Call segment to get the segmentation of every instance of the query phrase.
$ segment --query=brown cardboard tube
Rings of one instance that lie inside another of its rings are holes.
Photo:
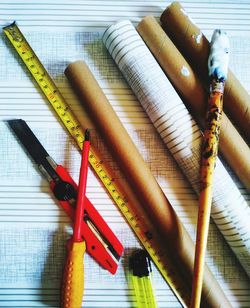
[[[167,35],[163,30],[154,17],[150,16],[146,16],[137,26],[137,30],[157,60],[190,111],[201,127],[204,129],[205,123],[205,118],[207,102],[207,93],[202,83],[194,72],[192,68]],[[220,151],[234,172],[235,172],[246,188],[250,189],[250,149],[228,118],[223,112],[220,139]]]
[[[175,271],[181,275],[187,285],[188,293],[190,297],[194,255],[194,245],[187,232],[178,218],[174,210],[169,202],[146,164],[108,101],[100,87],[85,63],[80,60],[69,65],[65,71],[66,76],[78,95],[79,99],[91,116],[110,151],[118,163],[131,186],[136,193],[140,202],[141,211],[151,220],[161,237],[162,244],[171,261],[175,266]],[[202,302],[202,307],[231,307],[219,285],[209,270],[206,265],[204,280]]]
[[[179,2],[173,2],[163,13],[160,18],[164,31],[168,34],[170,38],[183,55],[199,75],[205,85],[208,85],[208,76],[207,61],[209,53],[210,44],[206,37],[202,33],[200,29],[192,22],[182,7]],[[250,96],[233,73],[229,70],[224,93],[224,107],[225,111],[246,139],[248,145],[250,141]]]

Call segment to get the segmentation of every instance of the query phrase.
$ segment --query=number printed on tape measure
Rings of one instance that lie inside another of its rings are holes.
[[[156,266],[179,300],[181,304],[185,307],[187,306],[187,300],[188,296],[184,290],[182,281],[177,280],[174,273],[169,271],[167,267],[167,263],[163,257],[165,257],[163,252],[156,248],[154,234],[152,225],[152,230],[145,230],[144,221],[133,213],[133,205],[129,203],[127,199],[123,197],[117,188],[115,181],[109,174],[104,165],[104,161],[100,158],[96,151],[91,147],[89,155],[89,162],[92,167],[110,194],[112,198],[151,257]],[[84,132],[75,116],[67,104],[57,87],[40,61],[28,43],[15,22],[4,28],[4,32],[19,55],[39,86],[42,91],[69,132],[81,149],[84,141]]]

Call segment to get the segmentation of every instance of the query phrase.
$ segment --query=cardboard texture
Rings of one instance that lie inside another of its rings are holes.
[[[187,60],[198,73],[204,85],[208,86],[208,78],[207,63],[210,45],[209,42],[198,27],[192,21],[179,2],[173,2],[163,13],[160,19],[164,30]],[[233,73],[229,69],[224,95],[224,107],[225,111],[243,135],[249,145],[250,139],[250,96]]]
[[[152,222],[154,229],[158,229],[161,239],[161,245],[174,267],[169,270],[176,272],[176,273],[184,283],[189,295],[188,303],[190,299],[194,256],[194,245],[187,232],[163,192],[126,131],[92,74],[84,62],[78,61],[69,65],[65,72],[68,79],[78,95],[79,99],[95,122],[100,133],[113,156],[118,163],[128,181],[139,199],[140,203],[135,206],[140,207],[140,213]],[[205,271],[202,300],[202,307],[231,307],[219,285],[206,265]]]
[[[202,129],[204,129],[205,123],[208,95],[201,81],[192,68],[158,23],[155,18],[151,16],[147,16],[137,25],[137,30],[148,47],[151,51],[158,62],[183,100],[189,110],[199,124]],[[244,186],[250,190],[250,149],[246,143],[228,118],[224,112],[222,118],[222,119],[219,149],[230,166],[244,185]]]
[[[160,67],[150,51],[130,21],[122,21],[109,27],[103,35],[103,41],[108,50],[123,74],[123,75],[146,112],[164,142],[195,191],[199,194],[200,188],[200,163],[203,139],[200,129],[190,114],[170,82]],[[217,160],[214,176],[213,195],[213,205],[211,215],[214,221],[222,233],[244,268],[250,277],[249,255],[250,249],[250,230],[249,226],[250,208],[220,159]]]

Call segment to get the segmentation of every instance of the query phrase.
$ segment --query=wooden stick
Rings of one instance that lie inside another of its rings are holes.
[[[202,288],[205,257],[209,227],[210,214],[211,210],[212,192],[213,176],[216,163],[219,142],[219,138],[223,105],[223,97],[225,82],[227,77],[228,55],[228,40],[226,34],[221,32],[220,30],[215,30],[211,42],[211,48],[208,62],[210,82],[210,91],[208,101],[207,124],[204,134],[200,175],[201,173],[200,186],[199,209],[198,217],[196,241],[195,257],[193,281],[192,287],[191,308],[199,308],[200,304]]]

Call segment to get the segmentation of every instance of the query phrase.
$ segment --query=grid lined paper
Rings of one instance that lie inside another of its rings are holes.
[[[2,178],[0,191],[0,307],[59,307],[60,282],[66,250],[65,244],[71,233],[70,223],[65,213],[58,206],[49,189],[48,185],[17,141],[7,125],[6,120],[17,118],[25,119],[46,149],[56,162],[65,166],[77,182],[80,162],[80,153],[72,140],[59,122],[55,114],[33,81],[2,32],[0,39],[0,143],[0,173]],[[88,1],[82,0],[64,1],[60,0],[42,1],[3,0],[0,4],[1,16],[0,23],[2,27],[16,20],[23,33],[56,83],[65,98],[82,123],[88,122],[95,137],[93,141],[111,165],[116,177],[122,177],[119,167],[113,160],[89,119],[66,80],[64,70],[70,62],[81,59],[87,62],[117,114],[128,131],[191,236],[195,239],[195,227],[197,216],[197,196],[170,153],[175,150],[176,156],[181,148],[174,146],[158,120],[159,127],[166,142],[170,143],[170,150],[167,149],[140,103],[127,83],[102,42],[102,36],[107,27],[119,20],[130,20],[135,26],[146,14],[158,17],[170,1],[106,1],[102,0]],[[95,175],[90,171],[88,180],[87,195],[125,246],[125,254],[121,261],[117,274],[113,276],[98,266],[89,256],[85,254],[85,293],[82,307],[135,307],[134,296],[126,280],[127,260],[129,253],[136,247],[140,247],[139,242]],[[208,37],[219,24],[228,32],[232,51],[230,61],[231,68],[249,92],[250,90],[249,58],[250,46],[250,4],[248,0],[238,2],[229,0],[211,1],[194,1],[184,0],[182,4]],[[234,307],[250,307],[250,282],[236,257],[229,248],[216,226],[211,222],[208,244],[207,263]],[[154,266],[153,277],[156,296],[159,307],[181,307],[170,289]],[[237,193],[249,208],[250,194],[239,184]],[[175,113],[188,117],[181,104],[176,104]],[[195,123],[190,120],[186,125],[195,132]],[[178,137],[186,141],[185,128]],[[185,168],[189,168],[192,163],[191,159],[188,164],[184,161]]]

